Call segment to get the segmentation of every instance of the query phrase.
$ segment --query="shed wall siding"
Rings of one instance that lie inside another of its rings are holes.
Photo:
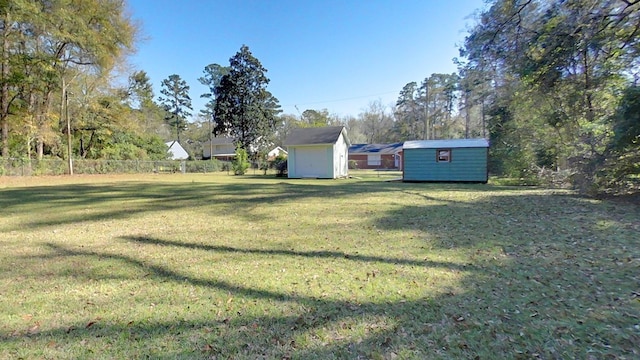
[[[333,168],[332,177],[335,178],[344,177],[348,176],[348,145],[345,140],[343,135],[340,135],[337,141],[334,145],[332,150],[333,150],[332,159],[333,157]]]
[[[452,162],[436,162],[436,149],[405,149],[404,154],[404,180],[409,181],[470,181],[487,182],[487,148],[453,148],[451,156]]]

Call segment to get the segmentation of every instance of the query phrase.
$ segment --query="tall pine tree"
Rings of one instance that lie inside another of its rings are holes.
[[[265,76],[266,70],[261,64],[258,59],[254,57],[247,46],[243,45],[240,50],[230,60],[229,73],[223,76],[220,84],[216,89],[217,98],[214,112],[216,121],[214,132],[216,135],[221,134],[235,138],[239,147],[251,153],[268,144],[276,129],[277,115],[280,111],[278,101],[266,88],[270,80]]]
[[[176,131],[176,138],[179,143],[180,139],[180,133],[185,130],[187,126],[187,122],[186,118],[192,114],[187,110],[192,110],[191,99],[188,94],[190,88],[187,84],[179,75],[174,74],[162,81],[162,88],[161,93],[165,96],[159,99],[167,113],[165,119],[170,126]]]

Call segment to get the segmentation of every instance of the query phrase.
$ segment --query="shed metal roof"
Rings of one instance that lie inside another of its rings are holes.
[[[300,145],[310,145],[333,144],[337,142],[340,136],[345,129],[341,126],[334,126],[330,127],[308,128],[297,128],[292,130],[286,139],[284,143],[285,146]],[[349,145],[349,141],[345,134],[345,140]]]
[[[482,147],[486,148],[489,147],[489,140],[482,138],[477,139],[458,139],[436,140],[422,140],[406,141],[403,145],[403,149],[412,149],[435,148],[477,148]]]

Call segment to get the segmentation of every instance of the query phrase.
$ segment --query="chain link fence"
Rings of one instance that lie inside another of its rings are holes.
[[[395,171],[400,170],[400,164],[388,159],[377,159],[376,161],[357,159],[349,159],[349,169],[356,170],[363,170],[368,169],[368,170],[391,171]]]
[[[73,159],[73,170],[74,174],[106,174],[129,173],[203,173],[223,171],[228,171],[230,167],[229,163],[216,160],[190,161],[175,161],[171,160],[155,161],[127,160],[97,160]],[[68,173],[68,167],[67,160],[59,159],[46,159],[42,160],[28,159],[0,159],[0,176],[27,176],[60,175]]]
[[[73,174],[135,174],[154,173],[158,174],[181,173],[205,173],[224,172],[232,174],[230,162],[215,160],[175,161],[171,160],[155,161],[130,160],[99,160],[73,159]],[[66,159],[45,159],[41,160],[31,159],[6,159],[0,158],[0,176],[40,176],[63,175],[68,173],[68,165]],[[350,175],[354,176],[375,177],[396,177],[401,176],[402,172],[386,163],[371,167],[371,163],[367,164],[366,161],[360,162],[349,161]],[[247,172],[248,175],[278,175],[278,169],[262,164],[253,164]]]

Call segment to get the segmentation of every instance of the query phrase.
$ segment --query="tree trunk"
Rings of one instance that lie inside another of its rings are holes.
[[[80,133],[79,140],[79,149],[81,159],[86,157],[86,154],[84,146],[84,136],[81,131]]]
[[[36,146],[37,152],[37,158],[38,160],[42,160],[43,158],[43,154],[44,142],[41,135],[39,134],[38,133]]]
[[[8,10],[2,20],[5,25],[2,35],[2,62],[0,66],[0,75],[2,79],[2,86],[0,90],[0,122],[2,146],[1,154],[3,158],[9,158],[9,141],[8,143],[9,133],[8,115],[9,105],[9,86],[8,82],[9,72],[9,49],[8,32],[6,24],[10,24],[11,22],[9,18],[9,13]]]
[[[3,158],[8,158],[9,156],[9,145],[8,141],[9,131],[9,125],[6,116],[2,115],[0,119],[0,123],[2,124],[2,153],[1,153]]]
[[[64,71],[62,75],[61,112],[61,119],[64,115],[66,121],[67,141],[67,155],[68,175],[73,175],[72,145],[72,140],[70,122],[68,111],[67,85],[64,78]]]
[[[29,163],[29,167],[31,167],[31,157],[32,159],[31,152],[32,148],[31,143],[31,137],[32,136],[28,135],[25,140],[26,140],[27,152],[27,158]]]
[[[486,138],[486,112],[485,101],[485,97],[484,92],[481,98],[482,103],[481,106],[481,117],[482,125],[481,123],[482,129],[482,134],[483,138]]]
[[[595,117],[595,113],[593,105],[591,90],[590,68],[589,67],[588,50],[585,48],[583,52],[584,79],[585,83],[584,86],[585,98],[586,116],[586,120],[590,123],[594,121]]]

